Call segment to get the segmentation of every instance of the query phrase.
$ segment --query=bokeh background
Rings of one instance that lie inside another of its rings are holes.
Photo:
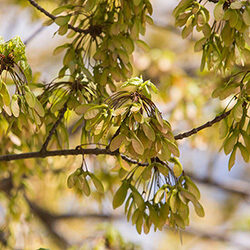
[[[22,200],[15,199],[14,207],[18,210],[16,219],[12,221],[7,221],[8,213],[4,195],[0,192],[0,229],[4,231],[7,227],[10,232],[9,236],[16,249],[37,249],[41,247],[52,249],[66,249],[68,245],[72,249],[102,249],[103,242],[107,237],[114,241],[120,241],[116,248],[106,249],[146,249],[150,250],[201,249],[226,249],[231,250],[250,249],[250,169],[238,154],[237,163],[229,173],[227,167],[228,157],[219,151],[222,143],[218,135],[218,124],[202,131],[198,134],[180,141],[181,160],[185,170],[197,184],[200,189],[202,197],[201,202],[205,209],[206,217],[202,218],[197,217],[191,208],[191,224],[185,231],[177,232],[165,229],[161,232],[151,232],[147,235],[139,235],[131,224],[127,222],[123,215],[123,207],[114,211],[112,207],[112,194],[117,188],[119,181],[116,173],[112,169],[115,163],[114,159],[107,157],[90,157],[86,159],[90,169],[94,170],[104,180],[104,184],[107,191],[104,197],[100,197],[97,193],[88,198],[77,196],[67,188],[66,181],[68,175],[80,165],[81,157],[74,157],[50,159],[40,162],[40,167],[47,173],[35,175],[25,183],[29,188],[30,204],[23,204]],[[154,100],[166,119],[170,120],[175,134],[200,125],[211,119],[226,106],[229,100],[220,101],[211,97],[212,91],[220,79],[213,74],[207,72],[199,73],[201,54],[193,52],[193,45],[200,35],[195,33],[187,39],[181,40],[180,31],[174,25],[174,19],[171,13],[178,1],[153,0],[154,13],[153,18],[155,24],[148,27],[146,35],[143,39],[149,44],[148,50],[136,49],[133,55],[134,61],[134,75],[149,79],[159,88],[159,94],[154,96]],[[57,25],[46,27],[41,25],[47,19],[31,7],[26,0],[0,0],[0,35],[7,41],[18,34],[25,43],[28,61],[39,82],[47,83],[57,76],[58,71],[61,67],[63,54],[53,55],[54,48],[64,43],[67,38],[56,35]],[[42,1],[38,3],[51,12],[56,7],[59,1]],[[70,135],[70,147],[78,146],[80,133],[75,133]],[[28,159],[26,163],[33,167],[37,162]],[[69,120],[68,129],[70,130],[72,124]],[[130,243],[124,247],[122,241]]]

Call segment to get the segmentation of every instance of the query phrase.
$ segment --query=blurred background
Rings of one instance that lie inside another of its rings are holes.
[[[5,191],[0,192],[0,236],[2,243],[7,237],[15,249],[37,249],[41,247],[51,249],[149,249],[153,250],[174,249],[250,249],[250,169],[238,154],[237,163],[229,173],[227,166],[228,158],[224,153],[219,151],[222,143],[218,135],[218,124],[214,126],[186,139],[180,141],[181,161],[187,174],[193,179],[200,189],[202,198],[201,199],[206,214],[204,218],[197,217],[191,207],[190,225],[185,231],[177,232],[166,229],[161,232],[151,232],[147,235],[139,235],[134,227],[123,216],[123,207],[113,211],[112,206],[112,195],[118,187],[119,179],[113,168],[116,162],[110,157],[87,157],[87,161],[89,168],[102,178],[107,192],[103,195],[95,193],[89,197],[79,197],[67,188],[66,181],[68,175],[80,166],[81,157],[61,157],[39,161],[39,165],[46,173],[38,173],[24,183],[29,189],[29,200],[28,204],[17,198],[13,201],[12,210],[16,218],[10,221],[7,206]],[[175,134],[189,130],[210,120],[227,106],[230,98],[223,101],[212,99],[211,94],[214,88],[221,80],[213,74],[207,72],[199,73],[201,54],[193,51],[194,42],[199,39],[199,34],[194,33],[189,39],[182,40],[179,29],[174,26],[174,19],[171,13],[178,1],[153,0],[154,13],[153,18],[155,24],[148,27],[146,35],[143,39],[150,45],[147,51],[137,48],[133,54],[134,62],[134,76],[142,75],[144,80],[150,79],[159,89],[159,94],[154,96],[154,100],[166,119],[170,121]],[[31,7],[26,0],[0,0],[0,35],[6,41],[19,34],[25,44],[28,61],[33,71],[40,83],[47,83],[57,76],[58,71],[61,67],[63,54],[53,55],[53,49],[64,43],[67,38],[55,35],[58,26],[54,25],[47,27],[41,25],[47,19]],[[51,11],[58,6],[58,1],[43,1],[37,2],[47,10]],[[80,133],[75,133],[70,135],[70,147],[78,146]],[[32,168],[37,161],[27,160],[27,164]],[[7,227],[9,235],[4,235]],[[70,130],[71,123],[67,125]]]

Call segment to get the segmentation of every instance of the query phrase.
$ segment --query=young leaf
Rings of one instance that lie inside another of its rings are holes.
[[[129,186],[127,182],[125,180],[115,194],[113,198],[113,208],[115,209],[123,204],[123,202],[124,202],[127,195],[127,193]]]
[[[158,203],[163,199],[165,191],[164,189],[159,189],[156,194],[154,198],[154,202],[157,203]]]
[[[142,126],[144,134],[147,136],[149,140],[154,141],[155,141],[155,133],[152,127],[146,123],[143,123]]]
[[[125,135],[121,134],[117,135],[111,142],[110,145],[110,149],[112,152],[118,149],[118,147],[119,149],[121,145],[125,138]]]
[[[216,21],[220,21],[222,20],[224,15],[223,4],[220,3],[216,5],[214,9],[214,16]]]
[[[140,140],[138,138],[136,139],[137,138],[132,138],[132,145],[135,152],[140,155],[143,155],[144,151],[144,147]]]
[[[104,188],[102,183],[94,174],[90,174],[90,176],[97,191],[101,193],[104,193]]]
[[[237,139],[237,137],[235,133],[234,133],[226,139],[224,145],[224,151],[227,156],[230,152],[231,152],[233,148],[236,143]]]
[[[89,196],[91,192],[90,189],[89,185],[86,178],[82,176],[81,177],[80,175],[79,180],[81,183],[83,191],[87,197],[88,196]]]
[[[204,209],[203,208],[201,204],[197,201],[196,203],[193,203],[195,210],[196,214],[200,217],[204,217],[205,215]]]
[[[139,192],[135,189],[133,189],[132,192],[134,199],[134,200],[138,207],[140,211],[144,211],[145,207],[145,204],[143,199]]]
[[[236,151],[237,147],[235,146],[230,156],[228,166],[228,167],[229,172],[235,163],[235,161]]]
[[[175,175],[177,178],[182,174],[183,170],[182,165],[180,164],[176,164],[178,163],[174,164],[173,171]]]

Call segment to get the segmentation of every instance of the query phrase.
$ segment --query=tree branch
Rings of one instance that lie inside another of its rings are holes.
[[[0,155],[0,161],[9,161],[22,159],[35,158],[43,158],[53,156],[58,156],[79,155],[84,155],[82,154],[88,155],[92,154],[93,155],[101,155],[99,154],[108,155],[119,155],[119,151],[117,150],[113,152],[112,152],[108,149],[102,149],[98,148],[92,149],[83,149],[79,147],[75,148],[77,149],[56,150],[52,151],[43,150],[37,152],[33,152],[17,154],[4,155]],[[216,123],[220,121],[226,117],[230,114],[231,110],[230,110],[218,116],[217,116],[212,120],[200,126],[189,131],[175,136],[175,139],[178,140],[185,138],[197,133],[201,130],[211,126]],[[120,155],[124,160],[133,164],[137,164],[141,166],[146,166],[149,164],[145,163],[141,163],[124,155]],[[51,137],[53,133],[52,132],[50,137]],[[48,142],[51,139],[49,138]]]
[[[218,3],[220,1],[218,0],[208,0],[208,2]]]
[[[35,158],[43,158],[53,156],[59,156],[78,155],[101,155],[99,154],[108,155],[116,155],[119,153],[116,151],[112,152],[106,149],[95,148],[93,149],[86,149],[79,148],[75,149],[58,150],[50,151],[42,151],[26,153],[16,154],[8,155],[4,155],[0,156],[0,161],[8,161],[24,159]]]
[[[48,17],[53,20],[55,20],[57,17],[53,15],[40,6],[35,0],[28,0],[30,3],[32,5],[38,10],[44,14]],[[81,29],[77,27],[71,26],[73,25],[68,24],[68,28],[74,30],[76,32],[80,33],[87,34],[89,33],[89,29]]]
[[[206,123],[202,125],[187,132],[179,134],[174,137],[176,140],[180,140],[184,138],[192,136],[194,134],[195,134],[204,129],[210,127],[214,124],[220,121],[226,117],[230,114],[231,110],[228,111],[220,115],[215,117],[213,120],[209,121]]]
[[[49,132],[49,133],[43,145],[42,144],[41,152],[43,152],[47,150],[47,148],[48,144],[52,137],[52,136],[56,130],[61,121],[62,120],[67,109],[67,105],[65,104],[63,108],[60,112],[59,116],[57,120]]]

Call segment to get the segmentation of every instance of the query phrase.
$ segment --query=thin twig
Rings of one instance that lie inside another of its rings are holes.
[[[63,118],[65,113],[67,110],[67,104],[65,104],[63,108],[59,113],[59,116],[57,120],[49,132],[49,133],[43,145],[42,144],[41,152],[46,151],[47,149],[47,147],[52,137],[52,136],[55,132],[58,126]]]
[[[0,156],[0,161],[8,161],[24,159],[37,158],[44,158],[52,156],[60,156],[79,155],[101,155],[99,154],[106,155],[117,155],[117,153],[116,151],[112,152],[106,149],[101,149],[97,148],[93,149],[84,149],[80,148],[82,149],[68,149],[64,150],[44,151],[33,152],[17,154],[4,155]]]
[[[194,134],[195,134],[204,129],[210,127],[214,124],[220,121],[226,117],[230,114],[231,110],[228,111],[220,115],[215,117],[213,120],[209,121],[206,123],[202,125],[187,132],[179,134],[174,137],[176,140],[180,140],[184,138],[189,137]]]
[[[53,15],[40,6],[36,1],[32,0],[28,0],[30,3],[32,5],[38,10],[44,14],[48,17],[53,20],[55,20],[57,17]],[[88,29],[81,29],[77,27],[71,26],[73,25],[68,24],[68,28],[74,30],[75,32],[87,34],[91,31]]]

